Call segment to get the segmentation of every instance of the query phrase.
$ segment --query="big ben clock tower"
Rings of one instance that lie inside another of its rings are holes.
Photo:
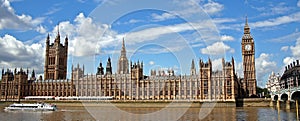
[[[248,25],[248,21],[246,17],[246,22],[244,28],[244,35],[243,35],[241,44],[242,48],[243,69],[244,77],[243,84],[242,82],[245,95],[246,97],[250,97],[252,95],[256,95],[256,80],[255,61],[255,48],[254,41],[250,33],[250,28]]]

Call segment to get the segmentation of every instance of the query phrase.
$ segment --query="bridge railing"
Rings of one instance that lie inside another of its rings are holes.
[[[296,87],[295,87],[288,89],[284,89],[273,92],[271,92],[271,95],[277,95],[286,93],[291,92],[300,91],[300,86]]]

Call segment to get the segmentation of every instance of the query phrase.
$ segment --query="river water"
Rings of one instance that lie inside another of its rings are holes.
[[[146,107],[134,107],[118,108],[124,114],[120,114],[113,110],[109,107],[95,107],[91,106],[87,108],[88,107],[82,106],[58,106],[58,110],[53,112],[49,111],[42,111],[38,112],[30,111],[4,111],[3,109],[7,104],[2,104],[0,107],[2,109],[0,112],[0,121],[36,121],[40,120],[53,121],[77,121],[110,120],[184,120],[184,121],[188,120],[192,121],[197,120],[213,120],[232,121],[236,120],[238,121],[242,120],[253,121],[259,120],[264,121],[287,120],[297,120],[297,115],[295,109],[287,110],[277,110],[276,108],[266,107],[227,107],[223,108],[217,107],[211,109],[213,110],[205,110],[205,108],[187,108],[187,112],[184,108],[171,107],[172,112],[165,114],[161,113],[165,108]],[[177,113],[184,111],[184,114]],[[160,114],[159,116],[153,114]],[[105,114],[100,112],[106,112]],[[152,116],[156,116],[158,117],[150,117]]]

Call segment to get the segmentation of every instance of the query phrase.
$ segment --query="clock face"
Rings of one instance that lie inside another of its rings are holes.
[[[245,49],[246,51],[250,51],[251,50],[251,46],[252,45],[249,44],[245,45]]]

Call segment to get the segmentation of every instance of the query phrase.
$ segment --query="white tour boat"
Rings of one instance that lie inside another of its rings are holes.
[[[16,104],[12,104],[7,107],[5,107],[5,110],[26,110],[41,111],[55,111],[56,109],[56,105],[52,104],[43,103],[27,104],[18,104],[14,103]]]

